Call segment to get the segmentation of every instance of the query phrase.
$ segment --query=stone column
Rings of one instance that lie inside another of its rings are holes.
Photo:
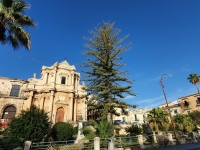
[[[44,109],[43,108],[44,97],[40,99],[40,109]]]
[[[167,135],[170,142],[174,141],[173,140],[172,135],[171,133],[167,133],[169,134]]]
[[[100,138],[99,137],[95,137],[94,140],[94,150],[100,150]]]
[[[108,141],[108,150],[115,150],[114,141],[114,139],[113,138],[109,138]]]
[[[74,99],[74,120],[72,121],[76,122],[76,114],[77,112],[76,109],[77,111],[76,106],[76,99]]]
[[[68,106],[64,106],[64,110],[67,110],[65,111],[64,112],[64,118],[63,122],[67,122],[69,117],[68,116],[68,107],[70,106],[66,105]]]
[[[51,82],[51,88],[55,88],[56,82],[56,69],[55,67],[53,73],[54,77]]]
[[[35,91],[30,91],[30,94],[27,101],[24,101],[23,108],[24,109],[30,108],[30,107],[32,103],[33,97],[33,92]],[[25,105],[26,108],[24,108]]]
[[[24,144],[24,150],[30,150],[31,142],[32,141],[26,141]]]
[[[53,112],[54,100],[54,91],[51,91],[50,96],[50,102],[49,107],[50,105],[49,109],[50,113],[50,120],[52,121],[53,118],[52,117]]]
[[[73,112],[72,113],[73,109],[73,97],[70,97],[70,101],[69,105],[68,109],[69,107],[68,113],[69,111],[69,120],[71,120],[72,121],[73,116],[72,118]]]
[[[87,108],[86,101],[84,100],[85,112],[85,121],[87,121]]]
[[[77,79],[77,85],[76,90],[78,90],[78,87],[80,78],[78,76]]]
[[[45,72],[44,81],[45,79],[45,84],[48,84],[49,77],[49,73]]]
[[[55,106],[52,110],[52,123],[54,124],[55,123],[56,113],[57,110]]]
[[[138,141],[140,145],[141,150],[142,149],[145,149],[145,147],[143,143],[143,136],[142,135],[138,135]]]
[[[171,142],[171,145],[175,145],[174,141],[173,140],[172,134],[170,133],[167,134],[170,144]]]
[[[71,74],[71,85],[75,84],[74,83],[74,74]]]
[[[154,143],[158,143],[157,142],[155,131],[153,131],[153,137]]]

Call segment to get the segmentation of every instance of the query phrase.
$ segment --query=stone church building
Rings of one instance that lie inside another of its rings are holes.
[[[67,61],[64,61],[60,63],[57,62],[53,65],[49,67],[43,66],[41,70],[41,78],[37,78],[35,72],[32,79],[31,77],[27,80],[16,79],[12,78],[0,77],[0,110],[1,122],[5,122],[10,121],[11,118],[18,115],[21,111],[30,108],[31,105],[35,105],[41,109],[43,109],[47,112],[52,123],[61,122],[75,122],[80,119],[87,120],[87,107],[85,98],[79,98],[87,93],[82,89],[85,83],[79,84],[80,78],[80,73],[77,73],[75,66],[69,65]]]

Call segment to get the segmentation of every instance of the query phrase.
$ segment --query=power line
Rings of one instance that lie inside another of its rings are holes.
[[[150,88],[160,90],[160,88],[154,87],[152,86],[139,83],[134,83],[137,85],[139,85]],[[171,92],[176,94],[180,94],[174,91],[168,90],[167,90],[165,91]]]
[[[28,57],[15,54],[11,53],[12,52],[8,52],[1,50],[0,51],[1,52],[5,54],[11,55],[19,58],[27,59],[37,62],[44,64],[48,64],[47,63],[33,58]]]

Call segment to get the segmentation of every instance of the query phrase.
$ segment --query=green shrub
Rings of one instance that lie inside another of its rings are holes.
[[[31,140],[29,141],[36,142],[41,141],[47,133],[49,129],[51,124],[48,117],[47,113],[43,110],[40,109],[33,105],[33,106],[30,107],[30,109],[21,112],[17,117],[12,120],[9,126],[8,131],[9,136],[10,134],[11,139],[18,139],[24,141]]]
[[[83,127],[83,132],[84,136],[88,139],[91,139],[95,137],[105,138],[109,138],[113,136],[114,134],[114,126],[109,122],[102,120],[101,121],[97,123],[93,121],[91,123],[92,126],[87,126]]]
[[[96,137],[96,135],[94,131],[94,129],[91,129],[94,127],[90,126],[84,126],[82,130],[82,131],[84,135],[87,139],[94,139],[92,138]]]
[[[138,135],[142,133],[143,129],[142,128],[137,126],[138,125],[133,125],[129,127],[127,127],[125,128],[126,132],[127,132],[131,135]]]
[[[113,136],[114,134],[114,127],[111,123],[104,120],[101,121],[95,125],[96,133],[97,136],[101,138],[109,138]]]
[[[78,127],[74,127],[73,130],[73,135],[77,135],[78,133]]]
[[[74,132],[73,127],[70,123],[63,122],[59,122],[55,124],[52,129],[52,136],[54,140],[59,141],[64,141],[68,140],[72,138]]]

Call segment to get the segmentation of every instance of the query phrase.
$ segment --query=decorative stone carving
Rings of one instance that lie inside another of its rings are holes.
[[[68,105],[67,101],[65,96],[58,96],[58,99],[60,100],[56,101],[57,104],[61,103],[59,104],[67,104]]]
[[[82,82],[82,86],[85,86],[85,82],[83,80]]]
[[[36,73],[34,73],[33,76],[33,78],[36,78]]]

